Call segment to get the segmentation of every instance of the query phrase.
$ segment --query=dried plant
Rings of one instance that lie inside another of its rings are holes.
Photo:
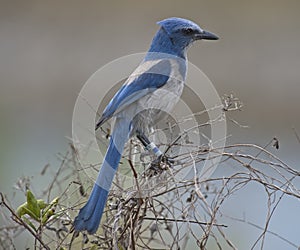
[[[220,121],[221,118],[201,124],[196,128],[184,131],[170,142],[160,146],[165,147],[165,151],[172,159],[172,164],[166,162],[158,162],[149,154],[142,149],[138,141],[132,139],[127,145],[118,174],[115,178],[99,230],[95,235],[78,234],[70,232],[72,221],[80,208],[84,203],[94,183],[82,173],[85,167],[94,169],[96,175],[100,164],[82,167],[78,162],[76,149],[71,145],[66,155],[59,155],[61,165],[52,176],[52,181],[37,196],[41,197],[48,205],[53,198],[58,195],[59,200],[46,222],[35,221],[27,214],[21,217],[11,205],[7,198],[1,192],[1,212],[6,224],[1,226],[0,236],[2,249],[15,249],[14,243],[20,233],[27,230],[33,237],[35,249],[172,249],[192,249],[196,246],[201,249],[237,249],[234,240],[229,238],[226,233],[228,226],[223,222],[223,218],[227,218],[244,223],[260,230],[260,235],[252,244],[252,248],[264,249],[267,234],[270,234],[286,242],[289,247],[298,248],[296,244],[276,233],[269,230],[270,222],[275,215],[275,211],[284,196],[300,199],[300,193],[297,183],[300,173],[270,152],[270,147],[279,148],[279,142],[275,137],[263,147],[253,144],[241,144],[225,145],[224,152],[210,144],[209,137],[203,132],[202,136],[208,140],[201,145],[194,145],[189,141],[190,135],[195,131]],[[250,184],[255,184],[262,187],[266,195],[267,209],[267,216],[263,226],[253,223],[245,218],[236,218],[223,212],[222,205],[232,196]],[[214,152],[214,156],[222,157],[219,167],[231,168],[231,173],[226,176],[213,175],[206,179],[200,179],[197,167],[206,160],[210,152]],[[214,108],[222,108],[224,113],[240,110],[242,106],[241,102],[232,95],[224,96],[224,106]],[[17,188],[24,193],[33,186],[32,180],[23,177],[18,183]],[[48,174],[52,166],[46,166],[41,175]],[[182,172],[194,173],[183,178]],[[244,127],[234,120],[229,119],[233,124]],[[174,155],[179,147],[185,149]],[[187,116],[182,122],[188,120]],[[205,114],[205,111],[198,114]]]

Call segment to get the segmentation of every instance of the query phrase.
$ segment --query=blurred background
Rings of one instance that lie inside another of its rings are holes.
[[[234,93],[244,104],[244,111],[235,114],[234,118],[250,128],[242,129],[229,123],[229,134],[232,134],[231,142],[255,143],[264,146],[275,136],[280,140],[280,150],[275,152],[286,162],[298,170],[300,144],[295,135],[293,128],[300,132],[299,106],[300,102],[300,2],[296,0],[280,1],[275,0],[257,1],[201,1],[197,0],[183,1],[176,0],[154,1],[39,1],[2,1],[0,11],[0,165],[0,190],[11,197],[15,191],[13,187],[20,176],[35,176],[48,163],[55,168],[58,164],[56,157],[57,153],[66,151],[71,136],[73,107],[79,91],[89,77],[100,67],[113,60],[129,54],[146,51],[158,27],[155,22],[168,17],[175,16],[191,19],[204,28],[217,34],[221,39],[217,42],[203,42],[195,44],[189,51],[189,60],[201,69],[212,81],[220,95]],[[276,232],[299,245],[299,216],[300,202],[292,199],[287,201],[283,200],[271,225]],[[265,218],[265,200],[260,198],[258,192],[248,191],[233,198],[231,204],[224,204],[228,211],[237,211],[237,215],[242,215],[246,209],[258,223]],[[241,224],[235,224],[228,231],[240,249],[247,249],[248,239],[251,243],[259,235],[259,231]],[[277,238],[270,236],[266,249],[288,249],[291,247]],[[23,201],[23,196],[22,200],[14,199],[12,203],[15,207]],[[20,238],[20,244],[25,242],[24,238]]]

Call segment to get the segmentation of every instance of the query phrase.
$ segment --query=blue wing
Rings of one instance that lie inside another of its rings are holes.
[[[163,86],[168,80],[170,75],[171,69],[171,65],[169,61],[165,60],[159,62],[143,73],[134,78],[131,82],[127,82],[122,86],[109,103],[103,112],[102,116],[99,120],[96,125],[96,129],[100,127],[103,123],[109,119],[116,113],[123,109],[137,100]]]

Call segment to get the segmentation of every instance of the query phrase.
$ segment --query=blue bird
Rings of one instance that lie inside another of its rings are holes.
[[[74,219],[73,228],[77,232],[86,230],[90,234],[94,234],[98,229],[112,182],[120,161],[125,144],[131,136],[135,136],[140,140],[147,150],[152,151],[159,159],[163,155],[156,145],[148,139],[147,135],[152,127],[169,113],[178,101],[183,90],[187,69],[187,49],[194,41],[203,39],[212,40],[219,39],[216,35],[202,29],[192,21],[180,18],[173,17],[158,22],[159,28],[144,59],[138,67],[130,76],[108,104],[96,126],[96,130],[105,122],[115,116],[115,123],[108,148],[97,179],[89,198],[84,207],[80,209],[78,216]]]

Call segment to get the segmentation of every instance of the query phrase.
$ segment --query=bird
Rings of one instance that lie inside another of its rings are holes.
[[[187,51],[191,44],[198,40],[218,40],[217,35],[208,31],[204,30],[194,22],[187,19],[176,17],[171,17],[157,22],[159,28],[154,37],[148,51],[140,64],[127,79],[107,105],[95,127],[96,130],[111,118],[115,119],[114,125],[110,139],[109,145],[96,181],[87,202],[80,210],[73,223],[73,231],[78,232],[86,231],[90,234],[94,234],[98,229],[112,183],[120,161],[125,144],[132,136],[136,136],[141,142],[145,146],[146,150],[152,151],[159,159],[164,155],[157,146],[149,140],[148,135],[152,128],[170,112],[178,101],[182,93],[187,72]]]

